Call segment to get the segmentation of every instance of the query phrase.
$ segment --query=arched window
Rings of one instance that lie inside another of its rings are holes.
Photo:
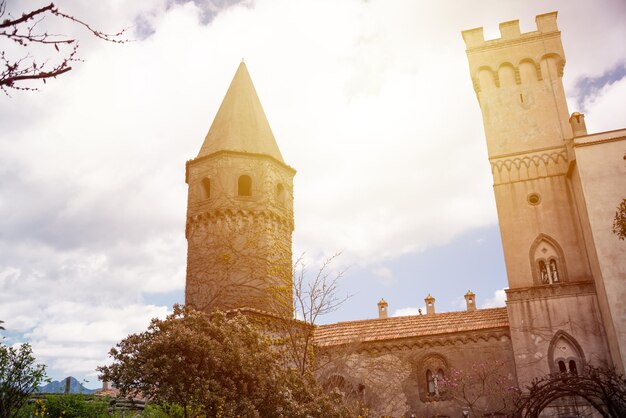
[[[417,370],[418,372],[417,377],[419,381],[419,395],[422,402],[432,402],[441,400],[444,395],[444,378],[449,366],[445,358],[439,354],[435,353],[431,353],[424,356],[420,361]]]
[[[431,370],[427,370],[426,375],[426,377],[428,385],[428,393],[432,395],[436,393],[436,389],[435,378],[432,373]]]
[[[206,199],[210,198],[211,194],[211,183],[209,178],[204,178],[202,181],[202,186],[204,194],[204,198]]]
[[[537,239],[531,248],[530,256],[533,267],[533,274],[535,277],[535,283],[545,285],[562,283],[564,279],[563,255],[557,243],[548,236],[541,234]]]
[[[551,372],[566,373],[568,371],[573,374],[577,374],[579,369],[585,362],[584,354],[581,347],[575,339],[564,331],[560,330],[554,336],[548,350],[548,356]]]
[[[284,205],[285,201],[285,189],[283,185],[284,184],[279,183],[276,188],[276,199],[278,204],[283,205]]]
[[[252,194],[252,180],[250,176],[246,175],[243,175],[239,177],[238,182],[238,196],[251,196]]]

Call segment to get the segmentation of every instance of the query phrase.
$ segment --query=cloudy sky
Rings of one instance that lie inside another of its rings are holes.
[[[590,133],[626,126],[626,3],[620,0],[507,1],[269,0],[180,0],[90,1],[56,2],[61,9],[111,33],[127,26],[133,42],[122,45],[101,42],[70,23],[47,18],[42,27],[80,39],[80,58],[72,71],[43,85],[40,92],[14,92],[0,99],[0,319],[5,321],[4,343],[30,342],[54,380],[70,375],[89,381],[87,387],[98,387],[95,366],[106,363],[108,349],[129,333],[145,329],[151,317],[165,315],[174,303],[184,303],[186,185],[184,181],[185,161],[195,157],[238,65],[244,57],[286,163],[296,168],[294,253],[306,252],[311,264],[337,251],[344,251],[334,267],[349,268],[340,291],[355,295],[323,322],[375,317],[377,301],[384,296],[394,314],[414,314],[428,292],[437,298],[438,311],[460,310],[468,288],[477,293],[479,306],[502,306],[506,279],[480,112],[470,80],[461,31],[484,25],[486,38],[498,38],[498,23],[519,18],[522,32],[534,30],[536,14],[557,10],[567,61],[564,80],[570,111],[584,111]],[[16,16],[45,2],[9,0],[9,11]],[[15,52],[15,46],[3,43],[1,48]]]

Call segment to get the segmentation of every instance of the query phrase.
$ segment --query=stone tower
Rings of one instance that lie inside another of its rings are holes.
[[[587,360],[603,365],[610,365],[606,339],[581,224],[581,218],[571,184],[571,144],[573,136],[562,80],[565,57],[556,21],[557,12],[536,16],[537,31],[521,34],[518,21],[500,23],[501,38],[485,42],[482,28],[463,31],[472,80],[483,117],[508,278],[507,303],[518,378],[521,387],[533,378],[563,368],[580,368]]]
[[[186,181],[188,185],[188,202],[186,232],[188,247],[185,299],[187,305],[200,310],[251,308],[290,316],[292,309],[292,259],[291,248],[293,227],[293,178],[296,172],[284,162],[244,62],[239,66],[197,157],[186,164]]]

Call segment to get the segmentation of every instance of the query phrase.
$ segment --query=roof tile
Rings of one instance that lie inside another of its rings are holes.
[[[344,344],[352,342],[367,342],[455,333],[460,332],[505,327],[509,326],[507,308],[491,308],[472,311],[466,311],[439,313],[428,315],[407,316],[351,321],[318,326],[315,333],[315,343],[320,346],[330,346]]]

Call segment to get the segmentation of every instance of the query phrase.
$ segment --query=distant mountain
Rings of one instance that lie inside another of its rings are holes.
[[[65,393],[66,380],[64,379],[60,381],[54,381],[47,384],[38,388],[39,393]],[[73,377],[70,377],[70,393],[76,393],[91,394],[97,390],[88,389],[83,386],[78,380]]]

